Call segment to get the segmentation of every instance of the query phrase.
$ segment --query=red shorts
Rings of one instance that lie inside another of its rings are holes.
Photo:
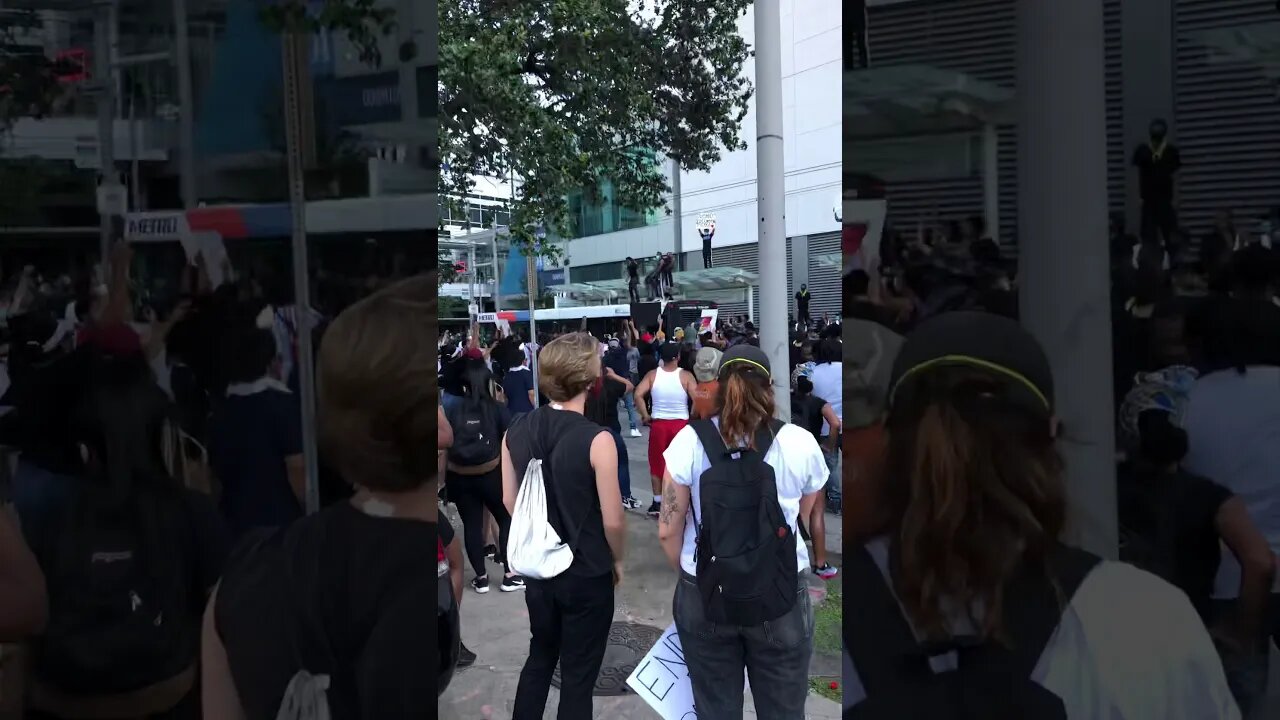
[[[677,434],[688,425],[688,419],[655,419],[651,421],[649,437],[648,454],[650,473],[652,477],[662,478],[665,473],[665,461],[663,457],[663,453]]]

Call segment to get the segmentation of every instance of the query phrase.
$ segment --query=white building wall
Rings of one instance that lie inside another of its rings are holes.
[[[786,229],[788,237],[837,232],[841,229],[833,210],[839,203],[841,183],[841,114],[842,33],[839,6],[830,0],[782,0],[781,9],[784,116],[784,148],[786,200]],[[699,213],[712,212],[718,219],[713,248],[757,242],[755,100],[753,96],[740,134],[748,149],[727,153],[707,172],[682,172],[682,235],[684,252],[697,251],[702,246],[694,224]],[[673,216],[653,226],[570,241],[569,255],[573,265],[581,266],[620,261],[627,256],[638,257],[674,249]],[[741,33],[754,45],[753,9],[738,22]],[[749,59],[744,68],[745,76],[754,79],[754,59]]]

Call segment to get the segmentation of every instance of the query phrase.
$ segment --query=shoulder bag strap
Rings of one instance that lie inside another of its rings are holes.
[[[712,467],[729,460],[730,451],[712,419],[698,419],[690,422],[689,426],[693,428]],[[690,504],[690,509],[693,515],[695,534],[695,541],[700,541],[701,536],[699,519],[696,512],[691,491]]]

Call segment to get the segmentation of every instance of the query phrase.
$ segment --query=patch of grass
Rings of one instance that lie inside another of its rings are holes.
[[[837,678],[817,677],[810,677],[809,682],[811,691],[816,694],[838,703],[842,702],[842,692]],[[834,689],[830,686],[833,684],[837,685]]]
[[[829,592],[823,603],[814,610],[814,635],[815,651],[830,654],[839,654],[842,649],[842,595],[838,592]]]

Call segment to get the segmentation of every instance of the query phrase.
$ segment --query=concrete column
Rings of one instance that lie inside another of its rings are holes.
[[[790,418],[788,334],[786,324],[786,252],[783,118],[781,63],[781,18],[779,0],[756,0],[754,8],[755,34],[755,72],[757,112],[757,214],[759,221],[758,243],[761,317],[759,322],[761,346],[769,358],[773,371],[776,409],[780,417]]]
[[[990,238],[999,244],[1000,218],[999,183],[999,141],[997,127],[993,124],[989,123],[984,126],[982,145],[983,165],[984,214]]]
[[[1133,148],[1147,139],[1149,123],[1158,117],[1168,120],[1171,140],[1176,141],[1177,126],[1174,122],[1174,66],[1175,50],[1173,1],[1169,0],[1122,0],[1123,127],[1126,165],[1125,208],[1127,228],[1136,235],[1140,219],[1140,203],[1136,170],[1130,164]]]
[[[1019,214],[1021,310],[1024,323],[1042,343],[1051,360],[1056,386],[1057,411],[1066,435],[1060,446],[1067,463],[1066,481],[1071,509],[1071,540],[1106,557],[1116,557],[1118,546],[1115,469],[1105,145],[1105,110],[1102,0],[1020,0],[1018,7],[1018,42]]]
[[[194,119],[195,105],[192,76],[187,0],[173,0],[175,31],[174,58],[176,70],[180,109],[179,122],[179,161],[182,202],[185,209],[192,209],[198,206],[198,194],[195,163]]]

